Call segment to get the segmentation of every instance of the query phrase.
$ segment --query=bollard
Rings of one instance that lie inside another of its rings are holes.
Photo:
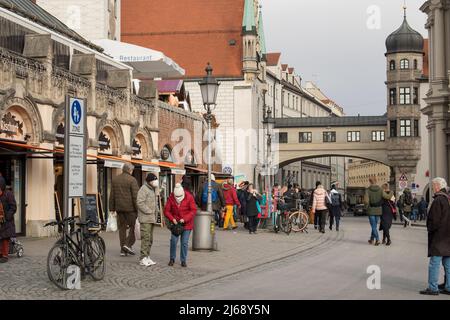
[[[202,211],[198,212],[194,220],[194,225],[192,245],[192,251],[214,251],[217,246],[215,243],[215,234],[214,215],[208,212]]]

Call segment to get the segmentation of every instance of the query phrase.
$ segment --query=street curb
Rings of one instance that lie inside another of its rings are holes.
[[[331,241],[340,239],[343,235],[343,233],[336,233],[336,237],[331,239],[327,237],[321,236],[311,242],[289,250],[277,255],[273,255],[269,258],[265,259],[260,259],[254,262],[214,273],[184,282],[180,284],[158,289],[151,293],[134,295],[135,296],[128,296],[125,300],[149,300],[179,291],[184,290],[204,284],[213,281],[228,277],[235,274],[247,271],[260,266],[280,260],[282,260],[314,249]]]

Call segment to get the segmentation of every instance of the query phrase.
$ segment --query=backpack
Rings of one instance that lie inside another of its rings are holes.
[[[340,194],[336,193],[332,193],[331,196],[331,205],[334,207],[339,207],[341,204],[340,198]]]
[[[202,197],[202,203],[205,204],[208,202],[208,184],[206,183],[203,188]],[[212,198],[212,203],[213,203],[217,202],[219,198],[218,195],[216,188],[215,190],[213,183],[212,186],[211,194]]]
[[[408,206],[411,206],[413,202],[412,199],[412,197],[410,193],[405,193],[404,196],[404,204]]]

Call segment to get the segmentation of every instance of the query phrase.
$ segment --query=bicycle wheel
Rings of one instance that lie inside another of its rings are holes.
[[[94,236],[96,237],[91,237],[86,239],[84,244],[85,260],[85,264],[87,271],[95,281],[103,280],[105,273],[106,269],[104,248],[104,244],[103,240],[98,236]]]
[[[280,219],[281,224],[281,228],[283,232],[284,232],[288,235],[291,233],[292,229],[292,225],[288,215],[284,214],[281,215],[281,221]]]
[[[275,220],[274,226],[273,229],[274,227],[274,232],[277,233],[279,232],[281,227],[280,227],[281,225],[280,218],[281,220],[280,215],[277,215],[276,219]]]
[[[48,255],[47,260],[47,273],[50,281],[54,283],[57,287],[64,290],[68,290],[66,287],[66,272],[71,260],[69,256],[68,250],[66,245],[62,243],[56,243],[51,249]]]
[[[304,231],[307,227],[309,223],[309,217],[306,213],[302,211],[299,211],[292,214],[291,213],[290,219],[292,226],[292,230],[295,232],[299,232]]]

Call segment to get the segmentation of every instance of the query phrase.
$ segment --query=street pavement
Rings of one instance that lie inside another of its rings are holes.
[[[120,258],[118,247],[118,233],[103,233],[107,246],[107,272],[104,281],[94,282],[88,277],[83,281],[81,290],[61,291],[49,281],[46,272],[46,255],[56,239],[21,239],[25,247],[25,257],[20,259],[12,257],[9,263],[0,265],[0,299],[73,299],[77,300],[134,299],[191,299],[195,300],[222,299],[417,299],[424,299],[416,292],[426,287],[427,268],[426,249],[426,230],[420,227],[406,228],[393,226],[393,247],[374,247],[367,244],[370,230],[367,218],[343,218],[342,232],[330,231],[323,235],[310,228],[308,235],[303,233],[287,235],[263,231],[251,236],[241,227],[237,233],[218,231],[219,252],[189,252],[188,268],[181,268],[178,259],[175,267],[168,267],[170,232],[165,229],[156,228],[151,257],[158,265],[147,268],[139,266],[137,257]],[[366,284],[369,275],[365,271],[369,265],[378,265],[381,269],[381,290],[368,290]],[[447,295],[431,299],[448,299]],[[137,242],[135,248],[137,252],[141,243]]]

